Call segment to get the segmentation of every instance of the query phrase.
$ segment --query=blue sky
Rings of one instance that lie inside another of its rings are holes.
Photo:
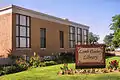
[[[120,14],[120,0],[0,0],[0,7],[5,6],[10,4],[14,4],[20,6],[30,9],[31,9],[45,13],[55,16],[63,18],[68,18],[70,20],[81,23],[81,24],[85,24],[89,26],[90,26],[90,32],[92,32],[100,36],[100,38],[99,42],[103,42],[101,41],[103,40],[105,35],[109,34],[111,32],[109,28],[110,28],[109,25],[111,23],[112,17],[113,16],[117,14]]]

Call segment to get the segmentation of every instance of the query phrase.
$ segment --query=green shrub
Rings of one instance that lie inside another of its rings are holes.
[[[0,73],[0,77],[2,75],[14,73],[19,72],[26,70],[25,68],[19,65],[13,65],[15,66],[11,65],[13,66],[3,66],[5,67],[1,68]]]
[[[2,70],[0,70],[0,76],[3,75],[4,75],[4,71]]]
[[[39,66],[41,62],[40,59],[39,55],[37,55],[34,51],[34,57],[33,55],[30,59],[30,63],[29,61],[30,65],[31,66],[35,68]]]
[[[17,70],[15,66],[6,66],[8,67],[3,67],[3,72],[4,74],[8,74],[18,72],[15,70]]]
[[[75,56],[74,52],[64,52],[54,55],[53,56],[54,59],[52,60],[56,61],[56,62],[61,64],[62,63],[74,63],[75,61]]]
[[[46,66],[56,65],[57,63],[54,61],[48,61],[44,62]]]
[[[68,64],[64,64],[62,68],[61,66],[60,69],[64,71],[64,70],[68,70]]]
[[[23,70],[27,70],[29,68],[29,64],[26,60],[22,58],[18,58],[16,61],[16,63],[17,67]]]

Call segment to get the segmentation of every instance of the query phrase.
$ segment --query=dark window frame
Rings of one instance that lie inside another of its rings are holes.
[[[75,48],[75,27],[73,26],[69,26],[69,48]],[[73,37],[74,35],[73,40],[71,40],[71,34]],[[71,27],[73,30],[72,34],[70,28],[71,30]],[[71,41],[73,43],[73,47],[71,44]]]
[[[40,28],[40,48],[46,48],[46,28]],[[41,37],[41,30],[44,30],[44,36]],[[44,40],[44,43],[42,43],[42,40]]]
[[[87,29],[83,29],[83,38],[84,36],[83,40],[84,38],[84,43],[88,44],[88,30]],[[85,36],[84,31],[86,31],[86,35]],[[85,39],[86,36],[86,41]]]
[[[77,44],[79,41],[82,45],[82,28],[77,27]],[[78,36],[80,36],[80,41],[78,40]],[[80,30],[80,33],[78,33],[78,30]]]
[[[18,38],[18,46],[16,46],[16,48],[31,48],[31,17],[30,16],[24,15],[23,14],[18,14],[18,13],[16,13],[16,16],[18,16],[18,25],[16,21],[16,26],[18,26],[18,36],[16,35],[16,38]],[[25,36],[20,36],[20,27],[25,27],[26,28],[26,35]],[[20,38],[25,38],[26,39],[26,46],[25,47],[20,47]],[[26,25],[22,25],[20,24],[20,16],[25,16],[26,17]],[[27,22],[28,21],[27,18],[29,18],[29,26]],[[27,28],[29,28],[29,37],[27,32],[28,32],[28,29]],[[28,41],[27,40],[29,38],[29,45],[28,45]],[[17,18],[16,18],[17,19]],[[28,47],[29,46],[29,47]]]
[[[60,43],[60,48],[64,48],[64,31],[59,31]]]

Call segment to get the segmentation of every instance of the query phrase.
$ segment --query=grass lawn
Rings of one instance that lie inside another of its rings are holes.
[[[97,74],[91,74],[85,75],[87,74],[77,75],[57,75],[57,73],[63,65],[64,64],[61,64],[57,65],[45,67],[42,67],[36,68],[29,70],[13,74],[11,74],[3,76],[0,77],[0,80],[120,80],[120,74],[119,72],[113,73],[115,72],[111,73]],[[112,58],[107,58],[107,62],[108,64],[108,60],[113,60],[117,59],[115,60],[120,60],[120,57],[110,57]],[[74,69],[75,64],[71,63],[70,65],[69,63],[69,67]]]

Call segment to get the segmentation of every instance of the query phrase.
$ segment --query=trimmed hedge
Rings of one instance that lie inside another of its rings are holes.
[[[2,75],[14,73],[19,72],[26,70],[26,69],[21,66],[15,65],[17,66],[12,66],[14,65],[10,66],[5,66],[0,68],[0,77]]]

